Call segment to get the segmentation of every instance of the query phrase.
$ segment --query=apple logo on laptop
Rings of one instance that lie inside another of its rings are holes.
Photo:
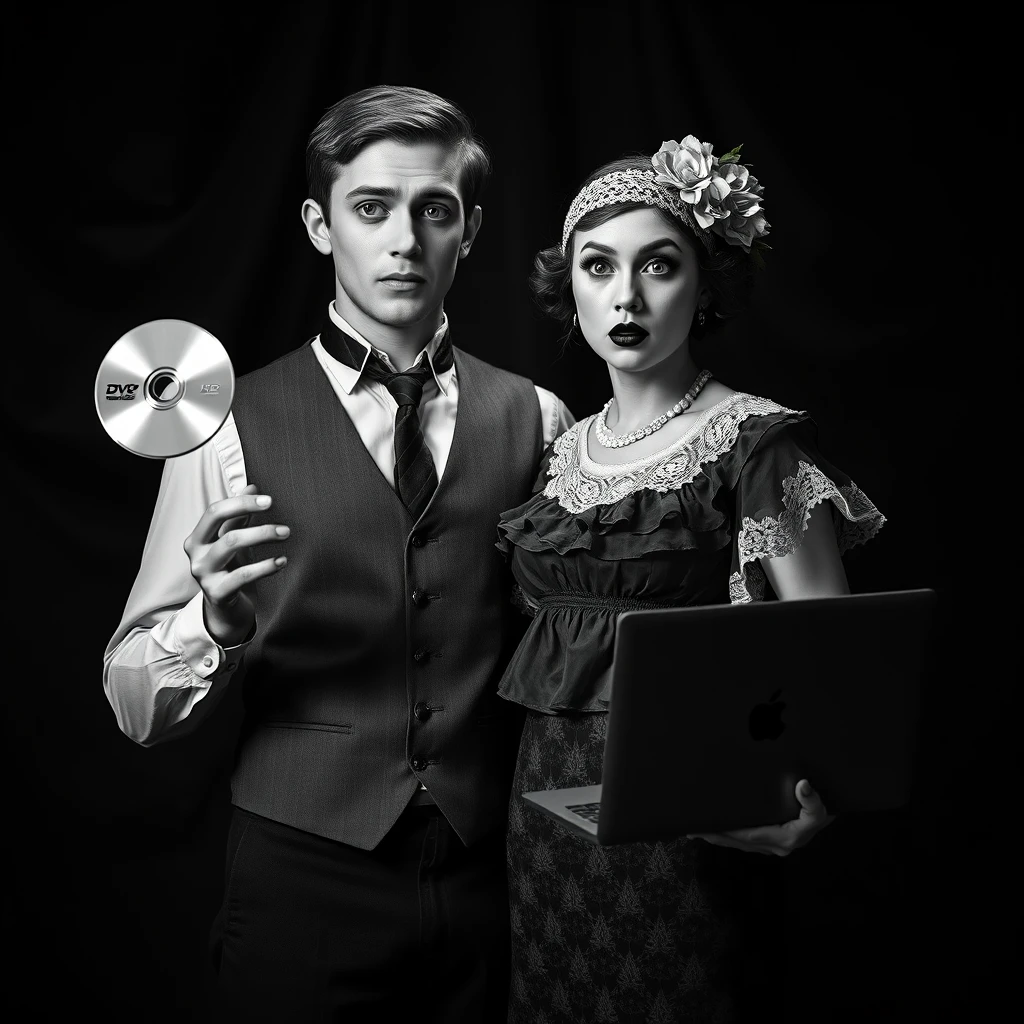
[[[776,740],[786,728],[780,716],[787,705],[778,699],[781,693],[781,688],[772,694],[768,702],[756,705],[751,711],[749,717],[749,733],[754,740]]]

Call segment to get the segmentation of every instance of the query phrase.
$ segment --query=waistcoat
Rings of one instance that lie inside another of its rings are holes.
[[[416,523],[375,463],[335,394],[309,343],[238,380],[232,404],[249,482],[273,497],[272,507],[249,521],[286,524],[292,531],[284,542],[250,548],[250,561],[287,554],[287,566],[255,584],[257,627],[241,666],[245,711],[232,778],[232,802],[243,809],[359,848],[372,849],[385,837],[421,781],[466,845],[504,824],[522,712],[495,693],[502,671],[523,632],[524,620],[510,603],[511,575],[495,544],[498,514],[527,500],[535,476],[542,443],[539,402],[530,381],[454,349],[460,399],[450,457],[430,503]]]

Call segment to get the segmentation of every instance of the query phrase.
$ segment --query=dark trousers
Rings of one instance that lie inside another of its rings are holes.
[[[406,1020],[424,1024],[496,1024],[506,1019],[509,981],[509,920],[503,832],[467,849],[436,807],[408,809],[377,848],[367,852],[234,808],[229,837],[224,902],[211,938],[220,1000],[218,1021],[284,1021],[288,1024]]]

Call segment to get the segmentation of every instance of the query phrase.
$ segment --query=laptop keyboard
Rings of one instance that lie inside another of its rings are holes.
[[[566,808],[574,813],[578,816],[597,824],[600,805],[599,801],[576,805],[566,805]]]

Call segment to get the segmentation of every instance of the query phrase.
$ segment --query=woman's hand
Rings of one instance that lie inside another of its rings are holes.
[[[806,844],[822,829],[834,820],[835,815],[828,815],[820,796],[814,791],[807,779],[797,782],[795,794],[801,808],[798,818],[783,824],[733,830],[727,832],[689,835],[689,839],[700,838],[714,845],[726,846],[750,852],[781,856],[786,856]]]

